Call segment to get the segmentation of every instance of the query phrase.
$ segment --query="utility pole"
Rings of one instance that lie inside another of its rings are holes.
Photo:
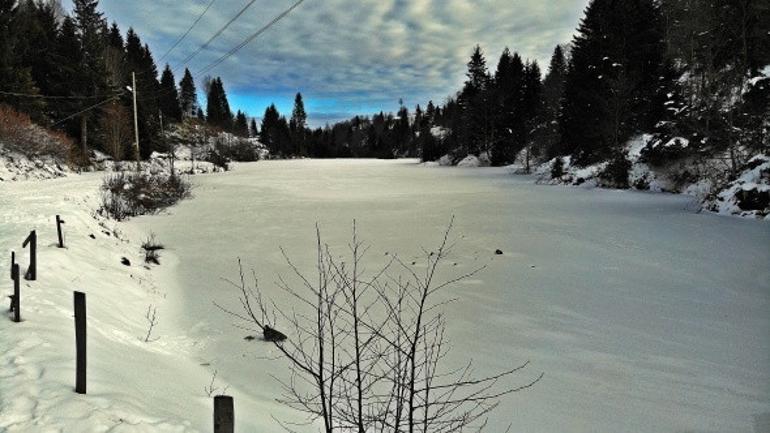
[[[138,124],[137,113],[137,92],[135,74],[136,73],[132,72],[132,85],[133,103],[134,117],[135,139],[135,147],[136,169],[138,171],[140,171],[140,161],[139,138]]]

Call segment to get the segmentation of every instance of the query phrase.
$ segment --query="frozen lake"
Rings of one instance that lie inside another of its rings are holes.
[[[420,256],[420,247],[435,247],[453,214],[457,244],[445,270],[450,275],[488,266],[480,275],[448,289],[446,294],[460,299],[447,307],[453,363],[473,359],[478,374],[490,374],[531,360],[531,366],[514,380],[522,383],[545,371],[545,378],[530,390],[507,396],[490,419],[489,432],[517,431],[528,432],[653,432],[657,433],[770,432],[770,224],[693,212],[690,200],[681,196],[533,185],[532,178],[511,175],[504,169],[464,169],[421,166],[412,161],[332,160],[296,160],[239,165],[232,174],[194,177],[194,196],[164,215],[139,218],[134,223],[155,234],[176,258],[157,269],[165,283],[181,286],[180,299],[169,299],[168,305],[180,305],[172,315],[200,344],[200,362],[217,369],[222,380],[232,384],[241,431],[256,424],[279,431],[270,413],[285,419],[295,413],[275,406],[279,386],[268,374],[283,375],[282,363],[259,358],[272,355],[269,343],[244,341],[245,332],[232,326],[232,319],[211,305],[214,301],[235,306],[235,294],[220,278],[235,278],[237,256],[256,272],[266,293],[279,293],[272,281],[290,273],[279,250],[282,245],[300,268],[312,271],[315,259],[314,226],[318,221],[324,239],[342,253],[355,217],[361,238],[373,246],[368,255],[374,263],[382,262],[387,251],[409,258]]]

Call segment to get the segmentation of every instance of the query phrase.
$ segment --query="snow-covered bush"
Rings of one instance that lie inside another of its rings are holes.
[[[559,179],[565,174],[564,169],[564,160],[560,157],[556,157],[551,164],[550,173],[552,179]]]
[[[165,208],[171,206],[190,195],[191,185],[187,180],[179,176],[173,176],[157,173],[135,172],[131,173],[121,172],[104,178],[102,188],[104,192],[100,212],[117,220],[122,220],[134,216],[153,213]]]
[[[720,213],[725,214],[764,218],[770,218],[770,155],[757,155],[749,161],[737,179],[731,182],[713,198],[707,201],[704,207],[709,210]]]
[[[611,159],[598,176],[600,182],[600,186],[613,188],[628,189],[629,187],[629,174],[632,164],[624,153],[618,153],[615,157]]]

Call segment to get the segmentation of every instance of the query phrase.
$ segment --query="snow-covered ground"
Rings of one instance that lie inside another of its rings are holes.
[[[210,383],[212,370],[192,360],[197,342],[170,320],[182,295],[175,286],[158,286],[153,275],[158,267],[145,267],[140,246],[147,236],[128,225],[107,221],[94,214],[100,198],[99,188],[103,173],[90,173],[51,180],[0,183],[0,249],[3,255],[2,295],[4,312],[0,325],[0,432],[209,432],[211,422],[211,401],[202,388]],[[22,269],[26,269],[28,257],[20,245],[33,228],[38,234],[38,281],[21,281],[21,323],[10,322],[6,296],[13,289],[8,276],[10,251],[15,250]],[[72,292],[77,290],[87,293],[88,337],[88,395],[74,394],[75,353]],[[153,334],[157,341],[144,343],[147,327],[144,316],[149,305],[156,305],[160,321]],[[55,214],[64,218],[65,249],[56,248]],[[164,258],[161,252],[161,266],[173,267],[173,257]],[[131,262],[129,267],[120,262],[125,256]]]
[[[507,169],[463,169],[420,165],[416,161],[298,160],[239,164],[231,174],[195,178],[195,198],[181,203],[166,215],[143,217],[128,223],[138,230],[155,232],[176,264],[153,269],[161,287],[178,287],[174,313],[164,312],[197,344],[192,352],[197,364],[211,364],[223,382],[235,387],[238,431],[279,431],[271,416],[290,421],[298,418],[275,402],[281,388],[270,375],[287,378],[283,362],[274,360],[269,343],[243,340],[248,333],[234,326],[231,319],[213,306],[213,301],[237,308],[235,294],[221,278],[235,276],[237,256],[257,273],[267,294],[279,294],[273,281],[290,273],[278,247],[283,246],[299,268],[311,272],[314,267],[314,224],[319,221],[324,239],[340,250],[349,240],[351,220],[356,218],[360,236],[372,245],[368,267],[375,268],[388,251],[417,259],[421,248],[435,246],[451,215],[455,215],[457,247],[442,272],[446,277],[487,265],[483,273],[448,290],[445,296],[459,299],[447,307],[449,334],[454,346],[449,362],[456,366],[471,358],[479,374],[496,372],[529,360],[532,367],[516,380],[525,381],[542,370],[546,377],[532,389],[505,398],[486,431],[502,432],[512,423],[512,431],[543,432],[770,432],[770,247],[770,228],[767,223],[695,212],[699,205],[687,196],[593,189],[553,188],[533,184],[533,177],[510,176]]]
[[[274,402],[281,390],[270,374],[286,378],[284,365],[264,342],[243,340],[247,333],[211,303],[235,306],[235,294],[220,277],[234,277],[237,256],[256,271],[267,294],[274,293],[276,276],[290,274],[278,248],[282,245],[302,270],[314,267],[314,224],[319,221],[325,241],[341,249],[349,239],[351,220],[356,217],[360,234],[371,246],[369,267],[385,259],[385,251],[418,258],[421,246],[434,247],[451,215],[456,215],[456,247],[441,274],[454,275],[487,265],[481,274],[447,290],[446,296],[459,298],[447,307],[453,351],[449,363],[458,364],[472,358],[479,374],[495,372],[531,360],[531,367],[516,379],[523,382],[542,371],[547,376],[532,389],[505,398],[486,431],[551,432],[768,432],[770,423],[770,231],[766,223],[692,212],[698,206],[685,196],[539,186],[530,177],[510,176],[508,169],[464,169],[422,166],[415,161],[297,160],[237,164],[233,173],[193,177],[194,197],[162,214],[115,224],[93,214],[99,200],[100,172],[51,180],[0,183],[0,251],[16,250],[22,265],[28,260],[20,244],[32,228],[39,233],[38,281],[22,283],[22,324],[0,319],[0,432],[211,432],[211,400],[204,390],[218,370],[214,386],[235,397],[237,431],[280,431],[274,418],[296,422],[297,414]],[[73,289],[88,293],[89,394],[82,396],[74,393]],[[152,231],[164,246],[160,266],[145,267],[140,245]],[[152,335],[161,339],[145,344],[147,306],[157,305],[160,322]],[[54,215],[64,216],[67,249],[56,249]],[[11,292],[6,273],[2,292]]]

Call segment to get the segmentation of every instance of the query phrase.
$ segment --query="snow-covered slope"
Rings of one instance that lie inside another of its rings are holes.
[[[727,215],[764,219],[770,217],[770,206],[768,196],[770,189],[770,157],[766,155],[755,155],[734,181],[727,181],[724,162],[719,160],[707,160],[698,162],[685,160],[662,168],[654,168],[644,162],[641,150],[651,143],[651,135],[640,135],[629,141],[626,147],[627,157],[630,163],[628,183],[631,188],[645,191],[679,193],[692,196],[700,202],[702,209]],[[548,160],[536,167],[534,171],[537,183],[553,185],[559,184],[577,186],[586,188],[603,187],[611,187],[601,177],[609,162],[602,162],[585,167],[572,166],[571,157],[561,157],[563,165],[563,175],[554,178],[552,170],[555,159]],[[686,146],[686,139],[678,139],[676,146]],[[674,139],[661,146],[674,146]]]
[[[21,289],[21,323],[12,323],[4,300],[0,335],[0,432],[181,432],[210,431],[211,401],[202,388],[211,381],[211,372],[190,359],[190,353],[196,342],[177,329],[171,319],[180,294],[171,286],[159,287],[153,279],[153,268],[145,265],[139,244],[147,237],[127,225],[119,225],[95,215],[102,174],[90,173],[44,182],[25,181],[0,183],[0,250],[3,255],[2,295],[8,294],[11,288],[7,275],[11,250],[15,250],[24,270],[28,261],[27,253],[20,245],[31,229],[38,230],[38,281],[23,281]],[[72,297],[75,290],[87,293],[88,365],[88,395],[78,395],[73,391],[75,359]],[[160,322],[153,332],[154,342],[144,343],[147,330],[145,314],[149,305],[157,306]],[[56,248],[55,214],[63,216],[66,249]],[[161,266],[173,266],[173,256],[161,254]],[[123,258],[129,259],[130,265],[121,264]]]

